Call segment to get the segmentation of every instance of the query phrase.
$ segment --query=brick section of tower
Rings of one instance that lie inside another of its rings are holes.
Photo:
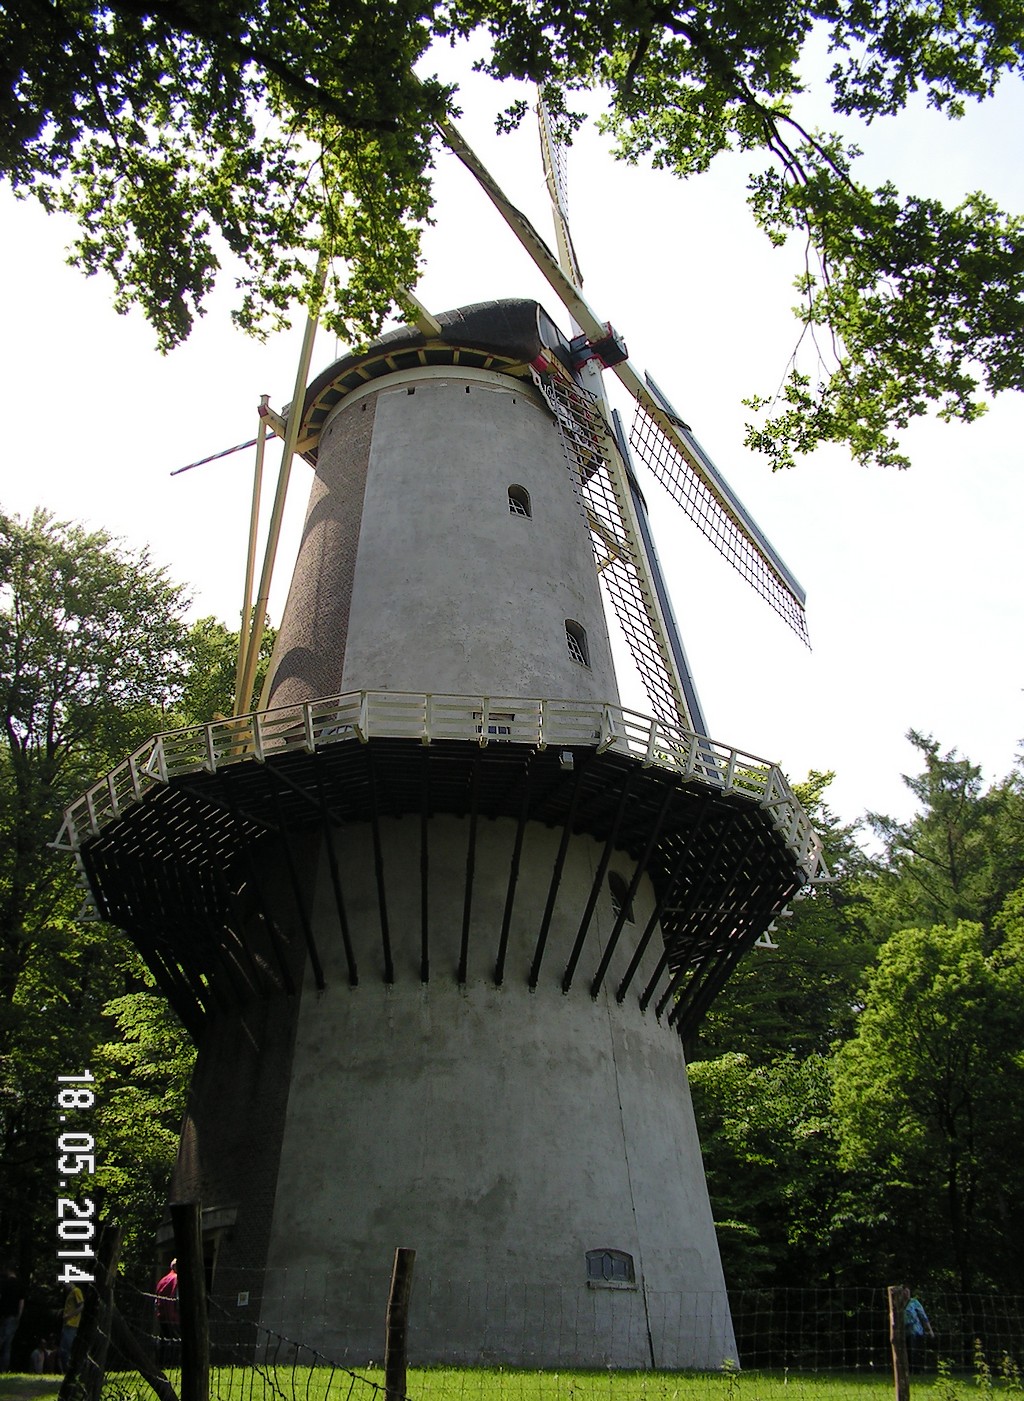
[[[364,401],[358,413],[347,415],[339,442],[332,441],[341,426],[336,422],[328,425],[321,438],[316,481],[311,489],[298,561],[280,631],[282,647],[269,705],[284,706],[340,691],[349,613],[377,397]]]

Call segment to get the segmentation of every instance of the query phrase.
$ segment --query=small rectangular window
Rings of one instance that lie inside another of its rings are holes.
[[[635,1270],[633,1258],[628,1252],[611,1248],[603,1248],[586,1251],[587,1284],[592,1287],[625,1288],[635,1287]]]
[[[512,725],[515,719],[515,714],[510,712],[489,712],[487,717],[486,734],[489,738],[510,738],[512,733]],[[476,734],[484,736],[483,716],[481,712],[474,712]]]

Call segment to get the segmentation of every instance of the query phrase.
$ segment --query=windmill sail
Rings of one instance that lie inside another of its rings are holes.
[[[699,733],[708,733],[703,712],[664,580],[647,517],[646,504],[633,473],[629,449],[617,409],[611,413],[613,428],[612,452],[617,451],[624,472],[612,472],[604,455],[591,485],[589,505],[596,562],[608,598],[628,644],[652,707],[660,719],[680,722]],[[577,291],[582,288],[582,274],[571,238],[568,214],[567,164],[564,146],[556,138],[545,102],[540,98],[537,107],[544,173],[551,202],[561,268],[569,275]],[[625,477],[637,533],[630,532],[619,504]],[[621,543],[618,549],[609,548],[609,531]],[[656,597],[650,600],[646,592],[648,579]],[[602,392],[603,411],[609,411]],[[574,329],[582,330],[574,318]]]
[[[572,400],[592,399],[592,405],[576,415],[591,424],[593,468],[581,477],[596,564],[609,605],[617,618],[652,709],[661,720],[704,734],[706,727],[645,518],[645,504],[630,470],[628,448],[620,432],[609,427],[609,409],[598,365],[603,362],[599,356],[580,366],[581,386],[566,376],[562,392]],[[579,296],[583,278],[569,228],[565,152],[555,137],[545,104],[540,100],[537,108],[543,164],[555,228],[559,267]],[[558,414],[567,454],[573,454],[580,429],[567,436],[565,411]],[[569,305],[574,333],[589,345],[586,328]],[[613,348],[616,339],[607,326],[601,335],[606,345]]]
[[[627,471],[628,480],[643,544],[652,572],[667,625],[667,642],[672,651],[688,709],[693,721],[693,728],[703,736],[709,733],[693,674],[684,646],[660,563],[648,516],[646,502],[640,489],[633,469],[631,455],[620,413],[617,409],[611,412],[616,442]]]
[[[644,462],[657,461],[655,473],[725,557],[783,617],[802,640],[807,641],[803,590],[728,486],[681,418],[672,410],[652,382],[640,378],[627,359],[610,366],[636,402],[640,428],[634,425],[633,443]],[[444,140],[477,180],[588,340],[595,343],[607,337],[608,327],[589,306],[571,272],[566,270],[530,221],[507,197],[452,123],[443,120],[438,127]],[[556,230],[564,221],[564,189],[559,189],[552,157],[545,158],[552,165],[549,187],[556,210]]]
[[[565,400],[561,408],[553,406],[568,455],[581,452],[602,465],[581,471],[580,490],[588,498],[586,505],[599,572],[605,572],[612,605],[625,632],[652,705],[660,717],[691,731],[701,728],[699,717],[691,713],[666,635],[667,629],[656,586],[642,544],[625,468],[608,425],[593,396],[589,407],[574,380],[553,370],[551,395]],[[571,315],[576,327],[589,341],[604,341],[609,332],[587,305],[572,278],[579,275],[574,258],[568,262],[567,272],[526,216],[511,203],[451,122],[442,122],[439,129],[450,149],[462,160],[516,234]],[[560,206],[565,197],[556,180],[550,154],[544,155],[553,205]],[[562,207],[555,226],[568,232]]]
[[[589,526],[597,569],[619,624],[629,644],[641,680],[657,717],[669,724],[704,731],[699,707],[692,703],[680,704],[674,661],[648,589],[647,558],[629,521],[631,513],[623,494],[624,473],[612,467],[619,454],[607,435],[607,426],[595,397],[568,376],[534,374],[534,380],[555,414],[575,488]]]
[[[654,404],[638,399],[629,444],[698,528],[806,644],[808,640],[804,607],[806,593],[711,461],[687,425],[649,375],[644,376]],[[699,461],[702,471],[694,470],[693,460]]]

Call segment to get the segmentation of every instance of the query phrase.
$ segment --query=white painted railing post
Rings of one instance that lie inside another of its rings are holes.
[[[134,796],[137,801],[141,800],[143,791],[137,763],[138,751],[129,757],[128,762]]]
[[[252,727],[254,755],[258,762],[262,763],[265,759],[263,744],[262,721],[261,712],[254,712],[252,716]]]
[[[651,719],[649,724],[648,739],[646,750],[643,762],[645,768],[653,765],[655,761],[657,735],[659,722],[655,719]]]

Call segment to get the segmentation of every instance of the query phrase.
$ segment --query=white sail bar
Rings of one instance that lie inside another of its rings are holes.
[[[450,121],[438,121],[438,129],[445,143],[473,175],[531,257],[546,280],[588,337],[596,339],[606,334],[606,328],[585,301],[568,274],[563,271],[556,256],[528,218],[510,202],[482,162]]]
[[[560,264],[567,272],[577,289],[582,288],[583,280],[579,264],[572,241],[568,220],[567,173],[564,149],[555,139],[547,109],[543,101],[539,99],[537,108],[542,156],[545,179],[551,202]]]
[[[636,518],[641,534],[641,542],[648,561],[651,576],[657,591],[666,628],[665,641],[673,656],[685,699],[691,727],[703,735],[709,732],[692,669],[683,641],[660,562],[656,545],[650,525],[646,501],[637,481],[631,454],[620,412],[616,409],[611,412],[615,441],[625,466]]]

